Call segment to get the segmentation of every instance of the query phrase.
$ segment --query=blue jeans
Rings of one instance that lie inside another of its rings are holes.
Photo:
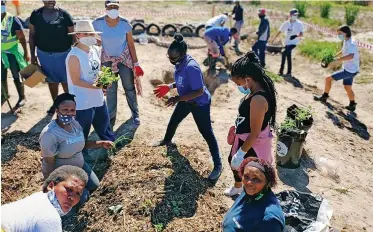
[[[188,113],[192,113],[194,119],[200,132],[204,138],[208,145],[215,166],[221,165],[221,161],[220,156],[218,145],[212,128],[210,114],[210,104],[205,105],[203,106],[199,106],[192,103],[183,102],[179,102],[176,106],[169,122],[166,133],[164,138],[164,142],[170,142],[175,134],[177,128],[184,118],[190,114]]]
[[[121,79],[122,86],[125,91],[127,102],[132,114],[132,118],[139,118],[139,113],[137,100],[136,91],[134,83],[134,75],[133,70],[121,63],[118,64],[119,71],[119,75]],[[110,121],[113,126],[116,120],[117,110],[117,96],[118,82],[114,82],[111,87],[107,88],[107,104],[110,117]],[[102,65],[109,67],[111,67],[111,62],[107,62]]]
[[[282,53],[282,58],[281,62],[280,73],[283,73],[284,69],[285,61],[287,58],[288,68],[287,74],[291,74],[292,72],[292,50],[297,46],[295,45],[287,45],[286,44],[285,49]]]
[[[88,201],[90,193],[97,189],[99,186],[99,181],[96,175],[88,164],[85,162],[82,168],[87,174],[88,176],[88,182],[85,189],[84,190],[79,202],[79,205],[83,205],[84,203]]]
[[[265,66],[265,52],[267,41],[259,41],[259,40],[253,45],[252,49],[254,52],[259,58],[260,62],[263,67]]]
[[[66,61],[67,56],[70,51],[70,49],[64,52],[46,52],[42,51],[39,49],[37,49],[37,54],[41,68],[47,77],[45,82],[52,83],[67,83],[67,77],[65,59]]]
[[[95,131],[101,140],[106,140],[115,141],[115,136],[110,127],[109,116],[105,100],[103,104],[103,105],[99,107],[94,107],[89,109],[83,110],[78,110],[77,109],[75,118],[79,123],[82,127],[85,139],[87,140],[91,127],[92,124],[95,130]]]

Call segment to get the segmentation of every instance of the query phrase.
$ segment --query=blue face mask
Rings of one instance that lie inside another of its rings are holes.
[[[251,93],[251,92],[250,88],[245,89],[243,86],[238,86],[238,90],[243,94],[247,95]],[[246,84],[247,86],[247,81]]]
[[[338,37],[338,39],[343,40],[341,41],[345,40],[345,38],[343,34],[339,34]]]
[[[59,121],[65,126],[71,124],[71,123],[74,118],[73,116],[69,115],[63,115],[59,113],[58,112]]]
[[[5,13],[6,11],[6,6],[5,5],[1,5],[1,13]]]

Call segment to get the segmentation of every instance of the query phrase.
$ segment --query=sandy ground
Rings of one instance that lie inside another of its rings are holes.
[[[276,83],[276,88],[278,92],[278,124],[284,119],[287,107],[293,104],[305,106],[311,105],[315,112],[315,122],[307,138],[304,152],[304,156],[312,159],[303,159],[300,168],[293,170],[278,168],[280,184],[274,191],[278,192],[285,189],[295,189],[322,195],[331,202],[334,212],[331,224],[345,231],[373,231],[373,201],[372,197],[373,187],[371,180],[373,173],[373,144],[370,134],[373,130],[373,104],[373,84],[354,84],[358,106],[355,116],[342,108],[349,102],[340,83],[335,83],[332,90],[330,104],[324,105],[313,101],[313,94],[322,92],[324,78],[330,71],[321,69],[319,65],[297,55],[294,60],[294,67],[293,74],[299,81],[294,84],[293,80]],[[166,49],[150,44],[145,46],[136,45],[139,58],[146,75],[142,79],[144,96],[139,98],[141,125],[136,131],[131,146],[144,147],[152,140],[162,138],[173,108],[165,108],[154,98],[149,80],[154,78],[162,79],[162,70],[171,68],[166,56]],[[242,96],[237,90],[233,82],[229,81],[218,88],[214,94],[211,115],[214,122],[213,127],[219,144],[224,165],[224,171],[219,181],[214,188],[223,200],[221,204],[228,208],[232,204],[232,200],[221,196],[224,189],[232,184],[233,178],[226,160],[230,148],[226,141],[226,135],[230,126],[234,123],[239,101]],[[6,126],[11,126],[6,134],[12,134],[16,131],[26,132],[30,134],[39,133],[51,119],[45,115],[52,102],[47,86],[43,83],[34,88],[26,88],[27,104],[16,117],[11,115],[6,104],[2,105],[2,129]],[[212,164],[207,146],[190,115],[179,127],[175,139],[178,145],[193,148],[200,162],[207,162],[212,168]],[[341,181],[335,181],[316,169],[312,158],[325,156],[335,163]],[[118,101],[119,113],[115,130],[122,126],[130,117],[130,112],[125,99],[124,92],[120,88]],[[267,55],[268,69],[277,73],[279,67],[280,55]],[[204,49],[188,51],[201,65],[206,53]],[[17,100],[15,88],[10,78],[9,85],[11,96],[10,100],[13,106]],[[16,170],[18,166],[17,162],[8,163],[6,168]],[[18,151],[17,156],[24,154]],[[20,156],[17,160],[23,161]],[[37,136],[31,137],[36,140]]]

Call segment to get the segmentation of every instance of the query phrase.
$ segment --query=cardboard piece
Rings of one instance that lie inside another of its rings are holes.
[[[21,69],[20,74],[23,78],[24,79],[23,83],[29,87],[31,88],[33,87],[44,80],[46,77],[42,72],[40,67],[33,64],[30,64],[22,70]]]

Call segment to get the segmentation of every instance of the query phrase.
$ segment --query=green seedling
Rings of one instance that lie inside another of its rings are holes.
[[[295,131],[297,129],[296,122],[296,121],[290,118],[286,118],[284,122],[282,124],[281,122],[280,128],[280,132]]]
[[[324,68],[328,67],[329,64],[334,61],[334,52],[330,50],[326,50],[324,53],[324,56],[321,63],[321,66]]]
[[[164,225],[161,223],[154,225],[154,227],[156,231],[157,232],[162,232],[164,228]]]
[[[114,156],[118,151],[118,149],[121,145],[122,144],[126,142],[130,141],[130,138],[125,135],[123,135],[121,136],[114,141],[114,144],[112,148],[108,150],[108,155],[110,156]]]
[[[98,78],[95,84],[97,88],[98,87],[101,87],[105,89],[111,85],[114,82],[119,80],[119,78],[118,74],[113,73],[110,67],[108,67],[102,66],[101,70],[98,75]]]
[[[296,112],[296,120],[299,121],[304,121],[310,119],[313,115],[313,111],[311,107],[310,106],[306,108],[304,107],[300,107],[295,110]]]

